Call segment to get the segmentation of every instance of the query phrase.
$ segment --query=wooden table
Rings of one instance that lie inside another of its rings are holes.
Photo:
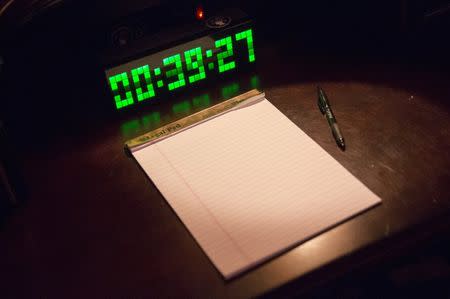
[[[324,285],[330,280],[362,267],[371,267],[383,260],[403,254],[418,244],[449,230],[450,194],[450,156],[449,77],[435,69],[394,62],[387,63],[374,59],[349,57],[333,58],[299,53],[286,45],[264,44],[258,53],[257,77],[242,76],[234,82],[223,83],[235,91],[257,80],[269,100],[355,176],[383,199],[382,204],[300,245],[229,282],[223,279],[155,187],[124,153],[123,146],[125,140],[201,108],[193,102],[194,95],[173,106],[161,107],[159,117],[148,110],[137,117],[105,118],[55,136],[43,144],[28,144],[32,150],[21,149],[25,179],[29,194],[28,201],[8,219],[0,233],[1,293],[16,297],[123,297],[185,297],[232,298],[301,293]],[[335,144],[326,121],[317,108],[317,84],[327,92],[347,144],[347,151],[341,152]],[[222,91],[222,86],[209,92],[209,101],[212,105]]]

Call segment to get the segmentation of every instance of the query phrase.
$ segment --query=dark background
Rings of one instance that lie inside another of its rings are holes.
[[[11,130],[25,131],[31,123],[36,127],[44,126],[46,134],[63,127],[67,129],[79,129],[81,117],[84,123],[90,123],[105,117],[105,107],[110,103],[109,94],[105,94],[102,58],[104,51],[115,46],[111,41],[115,29],[122,24],[134,26],[133,20],[139,17],[141,11],[148,12],[152,20],[148,22],[145,34],[149,35],[171,26],[176,26],[191,19],[199,1],[137,1],[14,1],[3,13],[0,23],[2,41],[0,50],[4,61],[1,117]],[[229,1],[223,2],[207,1],[202,4],[209,15],[226,7],[239,7],[255,19],[258,27],[257,37],[260,44],[285,44],[285,50],[311,61],[315,60],[330,64],[343,63],[356,64],[369,61],[374,63],[383,62],[408,65],[412,71],[416,68],[438,68],[443,71],[448,70],[449,50],[448,28],[450,27],[448,13],[448,1],[442,0],[424,1],[322,1],[281,1],[267,4],[260,1]],[[86,103],[85,96],[95,96],[98,101]],[[139,28],[132,28],[137,35]],[[54,126],[55,122],[62,126]]]
[[[11,169],[20,203],[12,205],[3,201],[0,229],[1,254],[14,257],[14,251],[21,251],[17,226],[30,204],[25,191],[54,187],[43,178],[37,179],[30,174],[38,172],[37,167],[45,167],[45,161],[29,162],[42,159],[39,154],[30,154],[29,148],[37,153],[46,152],[43,156],[52,160],[54,144],[63,145],[62,150],[70,152],[71,140],[83,141],[85,135],[96,135],[97,128],[127,120],[133,115],[117,115],[104,110],[111,100],[104,83],[102,56],[106,48],[115,46],[109,41],[116,25],[130,22],[126,16],[145,10],[155,15],[150,31],[157,31],[168,26],[175,26],[189,19],[198,2],[178,1],[16,1],[0,14],[0,55],[2,59],[0,89],[0,118],[5,126],[8,140],[2,147],[2,162]],[[447,1],[322,1],[276,1],[268,3],[257,1],[202,2],[207,14],[228,6],[241,8],[255,19],[257,26],[256,38],[259,47],[268,53],[278,53],[270,68],[267,57],[258,67],[263,88],[318,80],[351,79],[356,76],[373,83],[382,83],[391,88],[413,84],[422,89],[442,107],[449,107],[450,84],[445,89],[445,82],[449,83],[450,19]],[[304,281],[294,282],[271,292],[269,296],[295,297],[302,288],[301,296],[322,297],[401,297],[411,296],[450,297],[450,242],[448,220],[434,221],[430,218],[425,229],[412,225],[405,230],[394,247],[374,246],[366,255],[364,266],[348,268],[345,272],[347,260],[343,259],[336,265],[321,272],[319,276],[307,276]],[[18,268],[18,262],[6,263],[0,272],[0,292],[8,298],[40,296],[27,288],[30,279],[28,271]],[[299,66],[299,72],[281,76],[269,75],[292,62]],[[0,1],[0,7],[6,7],[7,1]],[[305,282],[311,286],[303,290]],[[447,158],[449,152],[441,152]],[[33,269],[33,273],[39,273],[39,269]]]

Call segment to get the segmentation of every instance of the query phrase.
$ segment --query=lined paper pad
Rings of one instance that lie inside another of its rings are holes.
[[[253,105],[229,112],[136,151],[133,155],[217,268],[225,278],[230,278],[356,214],[382,201],[360,182],[267,100],[263,99]]]

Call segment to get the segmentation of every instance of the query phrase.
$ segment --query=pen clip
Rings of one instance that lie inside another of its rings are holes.
[[[326,111],[325,110],[325,109],[322,104],[320,98],[318,101],[318,105],[319,109],[323,115],[324,115]]]
[[[318,103],[317,101],[319,109],[324,116],[326,112],[326,102],[325,104],[323,100],[320,96],[319,94],[318,99]]]
[[[322,97],[321,93],[323,93],[323,91],[319,88],[321,87],[317,87],[318,95],[318,105],[319,109],[324,116],[326,112],[326,108],[327,104]]]

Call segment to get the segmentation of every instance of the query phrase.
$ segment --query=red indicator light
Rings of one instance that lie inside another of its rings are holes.
[[[204,18],[204,12],[203,7],[199,5],[199,7],[198,5],[195,12],[195,16],[197,20],[203,20]]]

